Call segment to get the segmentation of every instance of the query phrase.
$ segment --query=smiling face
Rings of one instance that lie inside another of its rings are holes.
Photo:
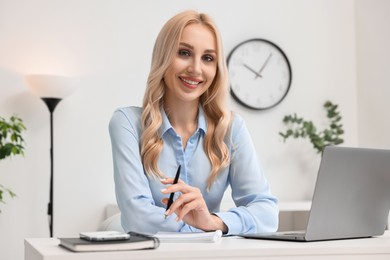
[[[215,77],[217,70],[217,46],[215,37],[213,33],[207,26],[197,23],[193,23],[186,26],[183,30],[180,40],[178,49],[170,65],[164,75],[164,79],[166,86],[164,100],[166,105],[170,106],[174,104],[179,104],[183,102],[192,103],[197,106],[199,101],[199,97],[210,87]]]

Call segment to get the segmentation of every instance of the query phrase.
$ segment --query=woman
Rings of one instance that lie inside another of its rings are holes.
[[[142,108],[132,107],[122,108],[115,111],[109,126],[113,153],[115,186],[118,205],[121,211],[121,219],[124,230],[148,233],[163,231],[193,232],[198,231],[221,230],[227,234],[247,233],[275,231],[278,223],[277,199],[271,195],[267,181],[259,165],[255,150],[247,129],[241,117],[231,113],[224,107],[228,91],[228,78],[224,54],[220,37],[215,25],[208,15],[187,10],[171,18],[164,26],[158,36],[153,50],[152,63]],[[237,206],[225,212],[220,211],[221,200],[228,185],[231,186],[233,200]],[[167,199],[172,191],[176,194],[173,204],[166,210]],[[173,184],[173,179],[179,164],[181,168],[180,179],[177,184]]]

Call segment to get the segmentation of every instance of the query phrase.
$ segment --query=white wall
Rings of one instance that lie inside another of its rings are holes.
[[[55,217],[54,236],[74,236],[80,231],[94,230],[103,219],[105,205],[115,202],[110,143],[107,127],[111,114],[117,106],[140,105],[148,72],[154,39],[165,21],[179,11],[190,8],[210,13],[219,25],[225,45],[227,55],[236,44],[247,39],[258,37],[273,41],[285,51],[292,65],[293,79],[291,89],[287,97],[280,105],[269,111],[249,111],[230,100],[231,108],[241,114],[246,120],[274,193],[283,201],[310,199],[312,192],[319,160],[318,156],[306,141],[292,141],[284,144],[277,133],[284,129],[281,121],[284,115],[295,112],[322,125],[325,117],[322,104],[328,99],[340,105],[346,132],[345,145],[355,146],[359,144],[358,131],[367,132],[381,127],[382,121],[374,121],[371,128],[364,123],[359,124],[356,64],[357,60],[355,30],[360,31],[359,19],[366,14],[364,10],[358,9],[359,16],[355,22],[355,2],[351,0],[298,0],[294,1],[282,0],[199,1],[106,0],[26,0],[22,1],[0,0],[0,116],[6,117],[14,113],[22,117],[27,126],[25,157],[0,161],[0,183],[12,188],[19,196],[13,200],[7,199],[7,205],[0,205],[0,259],[23,259],[23,237],[47,237],[49,233],[46,214],[49,189],[49,114],[43,102],[29,92],[23,80],[23,75],[33,73],[47,73],[78,76],[81,81],[79,89],[60,103],[55,112],[54,122],[55,158]],[[381,6],[389,7],[385,1],[365,1],[358,1],[364,7],[374,2]],[[378,139],[365,139],[364,145],[379,145],[382,141],[378,135]],[[359,93],[373,86],[359,85]],[[379,98],[382,94],[377,92],[373,98]],[[371,15],[367,19],[376,19],[376,14]]]
[[[359,125],[359,143],[364,146],[371,146],[385,148],[390,148],[390,122],[388,119],[390,92],[390,52],[389,48],[390,44],[389,16],[390,6],[390,1],[385,0],[367,1],[358,0],[356,4],[356,20],[357,64],[357,74]]]

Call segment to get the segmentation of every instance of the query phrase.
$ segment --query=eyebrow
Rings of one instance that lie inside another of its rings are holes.
[[[179,45],[181,45],[191,49],[192,50],[195,48],[190,44],[184,42],[180,42]],[[207,49],[206,48],[205,53],[217,53],[216,50],[212,49]]]

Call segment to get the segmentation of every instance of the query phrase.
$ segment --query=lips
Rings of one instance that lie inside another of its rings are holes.
[[[183,83],[186,87],[191,88],[196,88],[199,84],[203,82],[203,81],[191,78],[189,78],[179,77],[179,78]]]

